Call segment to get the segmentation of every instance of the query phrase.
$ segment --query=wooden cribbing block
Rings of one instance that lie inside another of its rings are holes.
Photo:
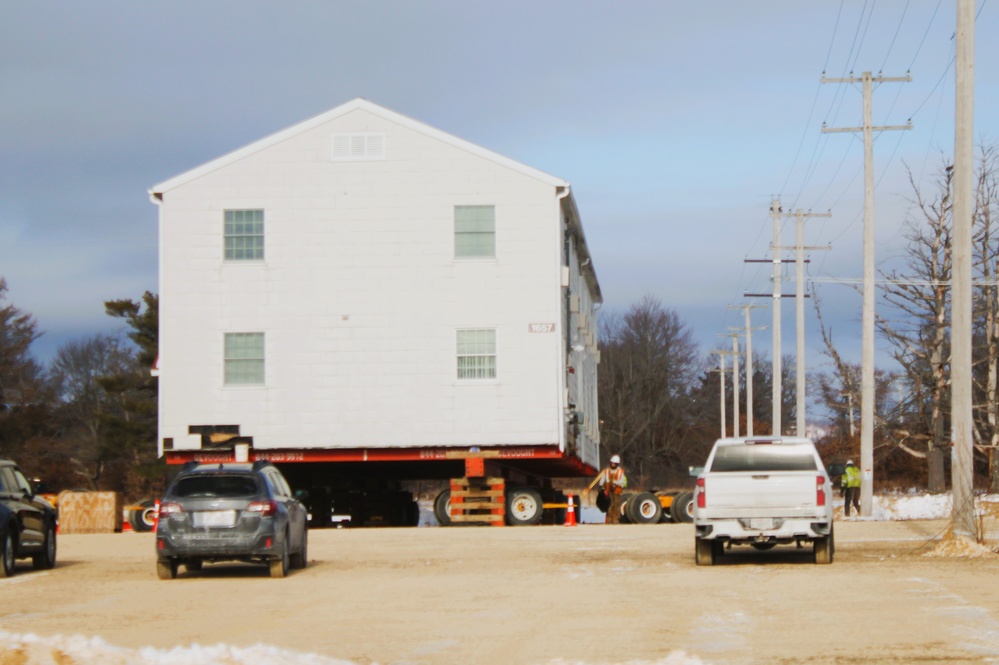
[[[63,491],[58,498],[60,534],[71,534],[110,533],[121,530],[122,522],[122,497],[120,493],[107,491],[89,492]]]
[[[505,516],[505,481],[501,478],[462,478],[451,480],[450,511],[450,520],[455,523],[477,523],[503,526]]]

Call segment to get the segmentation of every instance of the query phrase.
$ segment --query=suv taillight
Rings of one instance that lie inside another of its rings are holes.
[[[706,486],[704,478],[700,478],[696,481],[697,493],[697,508],[706,508],[706,497],[705,488]]]
[[[816,502],[817,500],[817,506],[821,507],[826,505],[826,495],[824,490],[825,480],[823,476],[819,475],[816,479],[817,485],[816,489],[817,491]]]
[[[277,504],[273,501],[257,501],[249,504],[246,509],[246,512],[253,513],[257,513],[262,517],[273,516],[277,511]]]
[[[159,504],[159,512],[158,514],[159,518],[164,518],[183,513],[184,511],[182,507],[179,503],[167,502]]]

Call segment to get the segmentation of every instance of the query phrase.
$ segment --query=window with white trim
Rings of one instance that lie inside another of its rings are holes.
[[[495,231],[495,205],[459,205],[454,207],[455,254],[455,258],[495,258],[496,254]]]
[[[263,385],[265,376],[264,333],[226,333],[224,345],[224,384],[229,385]]]
[[[264,260],[264,210],[224,210],[224,221],[225,261]]]
[[[466,329],[457,331],[457,379],[495,379],[497,375],[496,342],[496,331],[492,329]]]

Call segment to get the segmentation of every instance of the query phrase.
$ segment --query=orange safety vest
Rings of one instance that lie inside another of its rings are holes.
[[[627,485],[627,482],[623,468],[619,466],[619,467],[613,469],[609,467],[605,468],[601,473],[602,477],[601,484],[604,486],[611,484],[624,489]]]

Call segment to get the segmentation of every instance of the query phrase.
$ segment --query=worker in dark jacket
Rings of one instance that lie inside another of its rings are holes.
[[[851,504],[855,507],[856,511],[859,517],[861,509],[859,502],[859,498],[861,482],[861,475],[859,469],[852,460],[848,460],[841,480],[841,484],[845,501],[844,510],[846,518],[850,516]]]

